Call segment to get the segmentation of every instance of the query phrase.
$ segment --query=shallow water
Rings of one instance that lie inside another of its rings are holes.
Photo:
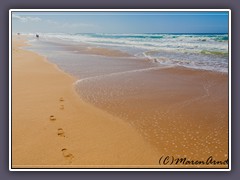
[[[57,65],[63,70],[79,79],[75,84],[76,90],[82,99],[92,104],[97,107],[123,119],[136,129],[146,140],[154,146],[159,153],[168,155],[183,156],[194,158],[206,158],[211,155],[221,159],[225,159],[228,151],[228,83],[227,74],[222,72],[202,71],[185,68],[180,68],[174,64],[165,63],[167,64],[156,63],[146,58],[126,57],[111,57],[87,54],[84,54],[86,48],[91,47],[84,44],[68,43],[65,41],[59,44],[59,40],[53,42],[33,39],[29,42],[33,45],[26,48],[47,57],[49,61]]]
[[[84,43],[88,46],[103,47],[110,49],[120,50],[127,53],[139,58],[147,58],[153,61],[161,64],[174,65],[197,69],[209,70],[221,72],[228,72],[228,34],[160,34],[156,33],[150,34],[93,34],[89,33],[75,34],[63,34],[65,33],[57,34],[52,33],[50,34],[42,34],[41,37],[44,41],[66,42],[69,44],[80,44]]]

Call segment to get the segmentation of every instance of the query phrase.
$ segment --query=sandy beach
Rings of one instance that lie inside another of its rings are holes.
[[[75,57],[86,58],[89,64],[84,63],[82,68],[76,70],[87,72],[80,75],[84,77],[88,72],[85,67],[90,67],[93,72],[93,78],[87,78],[74,86],[78,78],[71,76],[59,69],[57,65],[50,62],[42,56],[30,51],[20,48],[28,46],[25,36],[14,36],[12,54],[12,164],[14,168],[32,168],[37,167],[44,168],[48,167],[53,168],[75,167],[86,168],[91,167],[156,168],[169,167],[159,165],[159,157],[164,156],[173,156],[177,158],[187,158],[191,160],[204,161],[211,156],[218,161],[225,161],[228,157],[228,77],[226,73],[197,70],[180,67],[152,67],[148,61],[130,60],[127,54],[102,48],[93,48],[89,49],[71,46],[72,47],[63,46],[61,50],[79,50]],[[125,57],[125,59],[113,59],[112,68],[108,68],[109,62],[115,56]],[[212,166],[195,166],[191,167],[226,168],[228,165]],[[103,70],[110,73],[99,78],[95,78],[96,74],[101,74]],[[100,57],[103,68],[96,66]],[[102,55],[96,57],[80,54],[87,54]],[[188,167],[179,165],[170,167]],[[104,59],[110,59],[104,63]],[[132,68],[138,67],[137,71]],[[125,68],[124,72],[119,71]]]
[[[55,66],[42,57],[32,52],[22,50],[21,47],[26,46],[24,37],[13,37],[12,60],[12,164],[13,168],[29,168],[48,167],[52,168],[73,167],[138,167],[136,166],[146,167],[153,166],[158,167],[158,162],[159,156],[152,146],[127,123],[81,100],[73,89],[74,78],[61,71]]]
[[[127,170],[160,171],[167,169],[181,170],[188,169],[229,171],[231,160],[231,126],[230,86],[231,82],[231,11],[227,9],[207,11],[202,10],[196,11],[188,10],[164,11],[160,9],[148,10],[139,9],[135,11],[122,9],[118,11],[93,9],[91,11],[78,9],[73,11],[17,10],[10,10],[10,58],[9,62],[10,70],[10,125],[10,171],[28,170],[34,168],[43,170],[47,169],[65,168],[69,171],[74,169],[82,171],[102,168]]]
[[[79,94],[88,102],[124,120],[130,124],[149,142],[154,146],[158,154],[167,156],[169,155],[178,158],[185,157],[190,159],[203,161],[207,159],[211,156],[220,161],[225,161],[228,157],[228,78],[227,74],[178,67],[164,68],[160,68],[143,71],[124,73],[119,76],[117,75],[106,76],[101,79],[88,79],[88,81],[82,81],[78,84],[79,88]]]

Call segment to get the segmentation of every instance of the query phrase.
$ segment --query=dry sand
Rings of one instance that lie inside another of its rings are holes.
[[[105,97],[108,101],[108,108],[100,104],[88,103],[80,99],[73,86],[76,79],[59,70],[56,65],[50,63],[42,57],[32,52],[20,49],[22,46],[26,46],[24,37],[13,37],[12,78],[12,165],[16,168],[25,167],[29,168],[38,167],[46,168],[67,167],[141,167],[168,168],[164,166],[159,166],[159,158],[163,155],[172,155],[176,158],[186,157],[195,160],[202,161],[213,155],[216,160],[226,160],[228,155],[228,117],[227,75],[203,71],[198,71],[181,68],[171,68],[136,74],[136,78],[120,76],[119,83],[122,78],[134,81],[126,87],[126,92],[138,85],[137,90],[131,91],[135,94],[124,95],[123,100],[117,96]],[[95,83],[94,91],[103,88],[107,90],[117,78]],[[115,83],[114,89],[124,89],[124,85]],[[117,117],[120,113],[125,113],[129,115],[126,119]],[[223,166],[200,166],[211,168],[227,168],[227,164]],[[93,49],[93,55],[105,52],[100,49]],[[153,84],[152,78],[158,79],[160,84]],[[90,89],[84,89],[87,94],[94,94]],[[115,107],[115,103],[120,104],[125,101],[128,103]],[[146,79],[145,84],[142,83],[142,79]],[[176,166],[185,168],[191,166]],[[112,54],[112,51],[103,55]],[[99,107],[105,111],[95,108]],[[194,168],[199,167],[194,164]],[[175,166],[167,166],[173,168]]]
[[[24,37],[14,37],[12,51],[12,164],[13,168],[33,168],[40,167],[44,168],[48,167],[52,168],[71,167],[138,167],[139,164],[142,167],[158,166],[159,155],[154,150],[151,145],[140,136],[131,126],[120,119],[94,107],[91,105],[82,101],[75,92],[73,86],[75,79],[61,71],[54,65],[35,53],[21,49],[22,46],[26,46]]]

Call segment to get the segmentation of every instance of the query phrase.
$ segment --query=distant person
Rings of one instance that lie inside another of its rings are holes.
[[[17,33],[17,35],[20,35],[20,33]]]
[[[39,38],[39,36],[40,35],[36,34],[36,38]]]

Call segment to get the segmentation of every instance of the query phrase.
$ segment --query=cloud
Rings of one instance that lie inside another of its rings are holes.
[[[12,17],[12,18],[20,21],[21,22],[25,22],[23,23],[30,22],[37,22],[42,21],[42,19],[38,17],[23,16],[21,16],[13,14]]]
[[[84,28],[92,28],[97,26],[93,24],[83,23],[75,23],[61,22],[62,23],[51,20],[47,20],[44,22],[48,22],[47,23],[55,26],[55,28],[67,29],[71,29]]]
[[[64,32],[72,32],[89,31],[89,29],[95,29],[99,26],[94,24],[82,22],[70,22],[65,20],[59,19],[57,19],[57,21],[54,19],[50,19],[43,17],[40,18],[36,16],[28,15],[19,15],[13,14],[11,18],[18,22],[22,22],[20,23],[22,24],[17,26],[25,26],[21,28],[29,29],[26,31],[28,31],[31,29],[35,29],[35,31],[50,32],[59,32],[57,31]]]
[[[58,26],[58,28],[77,28],[92,27],[96,27],[96,25],[84,23],[61,23],[54,21],[50,20],[46,20],[46,22],[53,25]]]
[[[59,23],[55,21],[51,20],[46,20],[47,23],[54,25],[59,25]]]

